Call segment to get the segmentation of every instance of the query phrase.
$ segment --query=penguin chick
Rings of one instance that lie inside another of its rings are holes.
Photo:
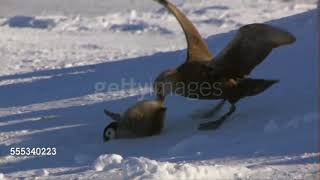
[[[105,127],[103,134],[104,142],[108,141],[112,139],[131,138],[135,138],[155,135],[160,134],[163,128],[166,109],[161,98],[156,100],[148,101],[141,101],[135,104],[129,108],[122,114],[114,113],[104,109],[104,113],[109,117],[114,120],[112,123]]]

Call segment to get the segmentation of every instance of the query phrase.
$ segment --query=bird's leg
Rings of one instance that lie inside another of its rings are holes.
[[[211,117],[219,111],[223,106],[225,102],[225,100],[221,100],[223,101],[220,101],[218,105],[217,105],[213,108],[208,111],[205,112],[200,114],[200,111],[198,117],[197,114],[193,115],[193,117],[197,118],[206,119]]]
[[[200,130],[210,130],[219,128],[222,124],[229,116],[235,112],[236,108],[237,107],[233,104],[231,104],[231,106],[228,112],[226,113],[221,117],[217,120],[216,121],[212,121],[205,123],[201,123],[198,128]]]
[[[200,117],[203,118],[209,118],[213,116],[215,114],[220,110],[221,110],[221,109],[223,106],[225,102],[225,100],[221,100],[223,101],[220,101],[218,105],[217,105],[212,109],[207,112]]]

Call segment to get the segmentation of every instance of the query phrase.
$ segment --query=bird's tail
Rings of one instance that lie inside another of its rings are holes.
[[[253,96],[259,94],[263,92],[267,89],[271,87],[273,85],[279,82],[279,80],[273,80],[255,79],[251,79],[247,78],[249,79],[245,79],[240,82],[239,85],[241,89],[245,90],[245,96]]]

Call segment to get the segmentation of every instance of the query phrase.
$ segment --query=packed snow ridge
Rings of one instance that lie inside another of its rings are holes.
[[[246,179],[250,173],[250,171],[248,168],[244,167],[216,165],[206,165],[187,163],[179,163],[161,162],[142,157],[134,157],[123,159],[122,156],[114,154],[108,154],[106,155],[101,155],[96,161],[94,167],[96,171],[109,171],[114,172],[119,171],[123,179],[148,179],[161,180],[165,179],[169,180],[182,179]]]

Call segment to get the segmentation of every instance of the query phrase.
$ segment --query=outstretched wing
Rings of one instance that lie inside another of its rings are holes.
[[[235,78],[236,77],[241,78],[246,75],[247,75],[259,64],[265,59],[272,50],[274,48],[284,45],[293,43],[296,40],[294,36],[288,32],[272,26],[264,24],[252,24],[241,27],[237,33],[234,38],[227,46],[215,59],[216,60],[209,62],[212,69],[211,75],[215,77]]]
[[[209,50],[208,47],[207,43],[203,40],[201,36],[197,30],[188,18],[174,5],[166,0],[154,0],[165,6],[177,19],[182,27],[183,30],[186,37],[188,48],[188,54],[187,61],[208,61],[212,60],[213,56]]]

